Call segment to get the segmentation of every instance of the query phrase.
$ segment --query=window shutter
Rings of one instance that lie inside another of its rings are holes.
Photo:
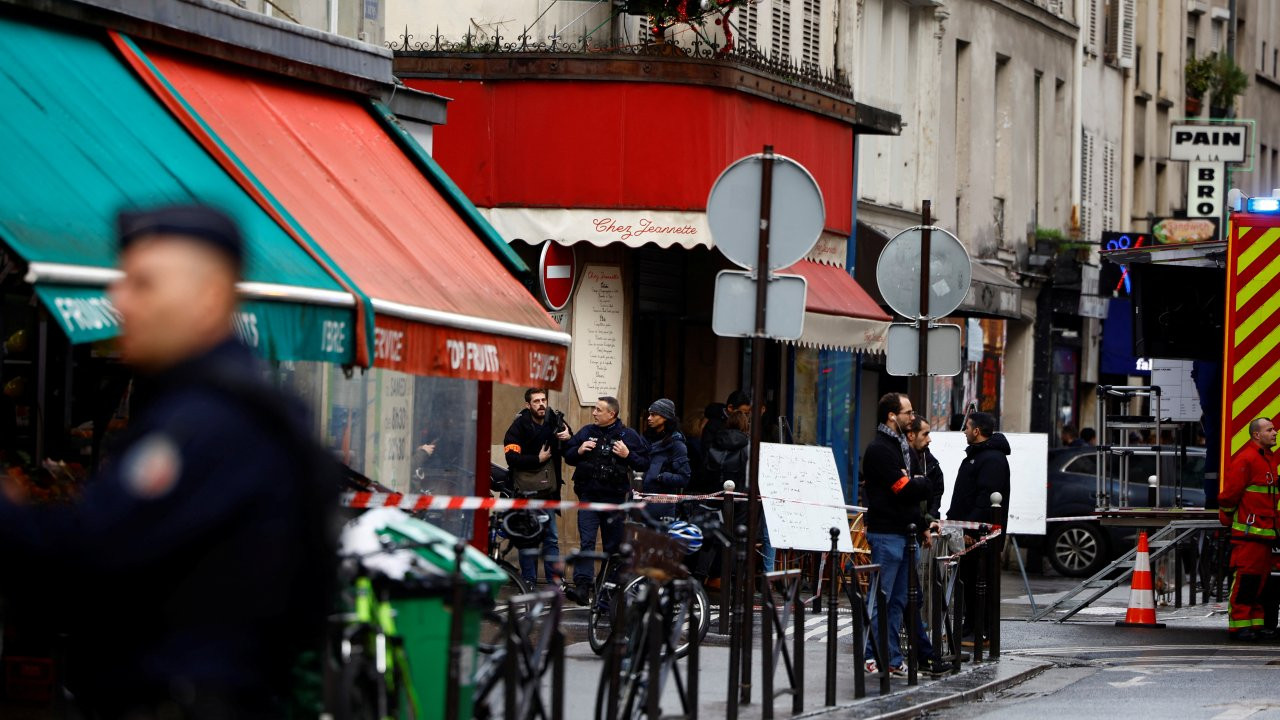
[[[773,27],[771,46],[772,56],[783,58],[790,56],[790,45],[791,13],[790,0],[773,0],[771,16]]]
[[[1094,148],[1093,137],[1090,132],[1084,131],[1082,136],[1081,179],[1081,200],[1080,223],[1082,241],[1089,242],[1095,240],[1095,230],[1094,213],[1095,209],[1094,194],[1094,174],[1093,170]]]
[[[1087,0],[1088,6],[1087,11],[1087,19],[1088,25],[1086,45],[1087,52],[1095,56],[1098,54],[1099,41],[1099,20],[1098,3],[1102,0]]]
[[[803,0],[802,37],[802,63],[812,68],[818,68],[821,64],[820,46],[821,26],[821,0]]]
[[[757,2],[750,1],[740,7],[740,18],[738,28],[740,47],[759,48],[758,36],[759,30],[759,19]]]
[[[1114,142],[1106,141],[1103,148],[1103,176],[1101,185],[1102,195],[1100,204],[1102,211],[1102,231],[1111,230],[1124,230],[1117,223],[1115,183],[1114,179],[1116,166],[1116,148]]]
[[[1109,0],[1107,23],[1107,43],[1106,52],[1107,60],[1122,68],[1133,68],[1135,64],[1135,31],[1136,15],[1135,0]]]

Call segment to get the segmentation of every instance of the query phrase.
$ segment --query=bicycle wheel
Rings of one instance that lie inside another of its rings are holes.
[[[518,570],[508,562],[498,559],[496,562],[506,575],[506,579],[499,588],[493,609],[483,614],[480,627],[479,644],[482,651],[491,651],[496,646],[502,643],[511,599],[528,593],[529,589]]]
[[[693,583],[693,591],[692,595],[682,600],[686,607],[685,619],[680,631],[679,643],[676,649],[676,658],[684,658],[689,651],[690,639],[689,631],[693,617],[697,616],[699,629],[698,638],[699,642],[705,639],[709,626],[709,602],[704,589],[697,583]],[[623,589],[623,596],[635,600],[641,595],[639,588],[641,584],[649,582],[647,578],[640,576],[631,580]],[[674,592],[668,585],[662,592]]]
[[[594,582],[589,603],[588,630],[587,634],[590,647],[596,655],[602,655],[612,635],[612,628],[614,624],[615,599],[619,584],[617,564],[614,558],[610,558],[602,567]]]
[[[623,651],[620,667],[612,669],[619,675],[618,709],[616,716],[619,720],[634,720],[645,715],[649,668],[647,662],[648,614],[642,597],[636,597],[636,601],[620,605],[616,612],[619,627],[625,631],[626,645]],[[609,697],[607,673],[611,670],[610,663],[606,661],[602,670],[602,680],[598,683],[595,720],[605,720],[608,716]],[[634,587],[643,595],[646,585],[630,583],[628,587]]]

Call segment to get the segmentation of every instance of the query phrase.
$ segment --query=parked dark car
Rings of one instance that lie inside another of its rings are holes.
[[[1103,527],[1098,520],[1052,522],[1052,518],[1092,515],[1095,509],[1097,455],[1093,447],[1075,447],[1050,450],[1048,459],[1047,528],[1043,551],[1057,573],[1072,577],[1090,577],[1115,558],[1132,548],[1136,542],[1137,528]],[[1203,447],[1189,447],[1187,451],[1186,466],[1181,468],[1177,451],[1167,450],[1161,453],[1160,506],[1175,507],[1175,480],[1181,474],[1181,507],[1204,507],[1203,479],[1205,455]],[[1129,507],[1149,507],[1147,479],[1155,473],[1155,451],[1136,452],[1129,461]],[[1113,456],[1108,460],[1109,488],[1113,507],[1119,502],[1119,459]]]

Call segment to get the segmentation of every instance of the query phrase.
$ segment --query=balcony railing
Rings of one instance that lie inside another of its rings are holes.
[[[664,42],[641,44],[628,43],[622,40],[605,41],[596,39],[585,33],[568,42],[553,34],[550,41],[535,40],[525,30],[512,41],[499,35],[479,37],[470,32],[456,40],[440,35],[439,30],[420,41],[406,29],[398,39],[385,44],[398,55],[422,57],[472,55],[478,56],[509,55],[618,57],[642,58],[648,57],[677,59],[687,61],[735,65],[786,83],[815,90],[845,100],[853,100],[853,89],[847,75],[837,70],[827,70],[783,56],[767,53],[756,47],[736,44],[726,46],[696,35],[690,43],[684,45]]]

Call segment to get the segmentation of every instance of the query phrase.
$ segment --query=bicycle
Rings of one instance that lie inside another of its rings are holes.
[[[685,680],[678,671],[676,660],[685,656],[689,646],[685,633],[687,626],[697,618],[696,604],[701,585],[692,580],[671,582],[672,577],[662,569],[642,568],[637,579],[646,581],[635,586],[632,594],[624,594],[613,615],[621,633],[611,635],[609,644],[621,644],[620,653],[608,659],[602,672],[618,676],[606,682],[604,676],[598,685],[596,703],[596,720],[610,717],[631,720],[649,716],[651,693],[660,697],[669,678],[675,682],[683,702],[697,702],[687,696]],[[649,657],[657,644],[657,677]],[[705,630],[705,625],[699,622],[699,628]],[[608,712],[610,705],[615,709],[613,713]]]
[[[520,569],[505,559],[511,553],[535,552],[542,542],[543,523],[556,521],[549,513],[539,510],[496,511],[490,514],[487,554],[502,570],[508,578],[498,590],[493,613],[486,613],[482,619],[480,635],[481,650],[489,650],[501,636],[504,622],[495,619],[507,610],[512,599],[530,593],[532,589],[524,579]],[[505,483],[495,482],[493,486],[501,497],[511,497],[512,493]]]
[[[622,580],[623,560],[621,554],[612,554],[594,580],[589,603],[588,634],[589,644],[595,654],[602,655],[607,647],[616,623],[613,611],[615,598],[634,599],[640,594],[641,587],[649,583],[652,578],[642,573]],[[705,533],[710,532],[727,548],[730,542],[722,530],[718,510],[703,506],[696,500],[684,500],[676,503],[676,522],[669,523],[654,519],[642,510],[636,510],[629,526],[645,527],[669,534],[673,526],[683,522],[697,533],[699,547],[705,540]],[[701,583],[693,582],[693,613],[697,615],[699,631],[698,641],[704,639],[709,627],[709,600]],[[678,657],[684,657],[688,653],[689,641],[686,627],[681,626],[681,640],[677,646]],[[697,546],[686,546],[686,558],[698,550]]]

